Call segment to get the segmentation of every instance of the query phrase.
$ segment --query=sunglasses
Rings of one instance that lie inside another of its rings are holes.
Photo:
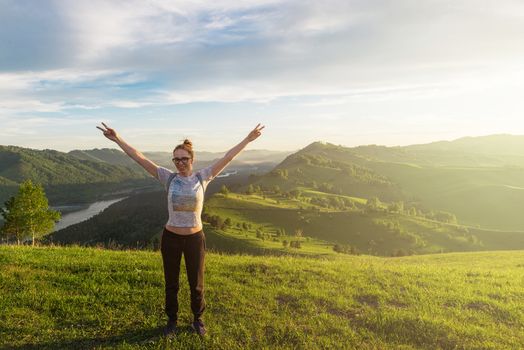
[[[174,163],[178,163],[183,162],[181,163],[187,164],[191,158],[189,157],[180,157],[182,158],[174,157],[176,158],[172,158],[172,159]]]

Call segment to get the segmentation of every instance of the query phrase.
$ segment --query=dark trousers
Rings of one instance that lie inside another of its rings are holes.
[[[204,269],[205,247],[205,236],[203,231],[188,235],[180,235],[169,231],[164,228],[161,243],[161,250],[163,262],[165,282],[165,311],[170,320],[177,320],[178,306],[178,298],[180,266],[182,253],[184,256],[188,280],[190,288],[191,302],[191,307],[195,320],[200,319],[205,309],[206,305],[204,297]]]

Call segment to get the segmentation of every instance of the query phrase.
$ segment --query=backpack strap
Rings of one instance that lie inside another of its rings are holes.
[[[179,173],[173,172],[169,177],[167,182],[166,185],[165,190],[168,191],[171,183],[178,174]],[[201,175],[198,171],[196,174],[196,175],[199,182],[203,190],[203,191],[205,195],[205,189],[203,184],[203,180]]]
[[[201,186],[203,190],[203,194],[205,198],[205,191],[206,189],[203,184],[203,180],[201,175],[198,171],[198,173],[196,173],[196,175]]]
[[[171,183],[178,174],[179,173],[173,172],[169,177],[166,183],[166,186],[165,189],[167,193],[169,190],[169,188]]]

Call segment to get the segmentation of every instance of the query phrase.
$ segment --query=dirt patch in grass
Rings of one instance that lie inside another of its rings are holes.
[[[299,307],[299,300],[296,296],[288,294],[280,294],[275,297],[275,299],[279,307],[288,307],[294,309],[298,309]]]
[[[320,312],[325,312],[331,315],[338,317],[344,318],[350,320],[354,320],[358,318],[364,314],[364,311],[359,309],[344,309],[334,304],[328,300],[320,299],[315,302]]]
[[[377,295],[369,294],[360,294],[362,295],[358,295],[354,298],[358,303],[366,305],[377,309],[380,303],[379,297]]]
[[[371,331],[387,341],[398,344],[407,345],[411,348],[424,349],[462,349],[463,340],[448,327],[442,324],[423,319],[408,316],[401,318],[393,318],[385,320],[382,322],[375,322],[369,319],[364,322],[358,323],[352,323],[356,326],[365,328]]]
[[[509,311],[505,310],[494,304],[483,301],[474,301],[468,303],[464,305],[464,308],[467,309],[480,312],[487,314],[498,321],[508,324],[515,324],[517,321],[515,317]]]
[[[401,309],[405,309],[409,307],[410,306],[406,303],[398,300],[391,299],[393,300],[388,300],[387,304],[395,308]]]

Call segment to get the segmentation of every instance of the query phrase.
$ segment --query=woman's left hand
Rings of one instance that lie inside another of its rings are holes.
[[[246,138],[249,142],[251,142],[255,140],[261,135],[261,131],[265,128],[265,126],[261,126],[260,122],[248,135]]]

